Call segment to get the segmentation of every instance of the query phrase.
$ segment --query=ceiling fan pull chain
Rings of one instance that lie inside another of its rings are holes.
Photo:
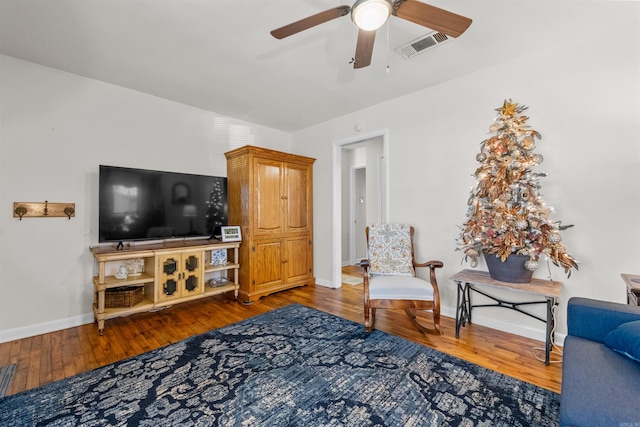
[[[390,57],[389,53],[390,49],[389,38],[389,33],[390,29],[389,24],[389,20],[387,20],[386,23],[386,27],[387,55],[387,62],[386,73],[388,74],[391,72],[389,63]]]

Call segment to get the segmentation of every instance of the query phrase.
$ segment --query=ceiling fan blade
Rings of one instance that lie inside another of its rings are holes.
[[[368,31],[360,29],[358,32],[358,36],[355,57],[354,65],[354,69],[362,68],[370,65],[371,62],[376,32],[376,30]]]
[[[348,6],[340,6],[313,15],[271,31],[272,36],[278,39],[281,39],[318,25],[343,16],[349,13],[352,9]]]
[[[399,4],[398,8],[392,13],[400,18],[407,20],[445,34],[452,37],[459,37],[470,25],[473,21],[468,18],[440,8],[414,0],[406,0]]]

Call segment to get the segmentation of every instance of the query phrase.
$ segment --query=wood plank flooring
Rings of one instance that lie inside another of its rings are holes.
[[[17,367],[8,395],[20,392],[152,350],[204,332],[230,324],[293,303],[297,303],[362,323],[362,285],[345,285],[338,289],[332,289],[321,286],[306,286],[270,295],[248,305],[235,301],[230,294],[217,296],[177,305],[158,312],[138,314],[106,321],[104,336],[99,336],[96,324],[90,324],[0,344],[0,367],[14,362]],[[443,336],[424,335],[415,329],[403,311],[377,310],[376,328],[534,384],[559,393],[561,386],[561,364],[556,362],[547,367],[533,356],[533,348],[543,348],[544,343],[477,325],[468,325],[460,331],[460,339],[455,339],[455,319],[445,317],[441,319]],[[345,267],[344,274],[361,275],[360,267]],[[558,360],[560,356],[554,355],[551,360]]]

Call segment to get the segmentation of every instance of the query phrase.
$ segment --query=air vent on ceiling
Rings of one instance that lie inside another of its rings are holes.
[[[437,46],[451,40],[449,37],[442,33],[438,32],[432,32],[405,45],[399,47],[394,50],[405,59],[409,59],[429,49]]]

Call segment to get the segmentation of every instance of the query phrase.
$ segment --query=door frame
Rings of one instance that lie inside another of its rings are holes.
[[[357,258],[356,230],[354,226],[356,219],[357,202],[356,199],[356,173],[360,170],[365,170],[365,174],[367,169],[366,165],[352,165],[350,171],[350,185],[349,192],[350,190],[349,222],[349,256],[350,266],[357,262]],[[380,202],[378,205],[380,209]]]
[[[381,212],[384,218],[389,218],[388,185],[389,181],[388,164],[389,155],[388,151],[389,143],[389,133],[388,129],[382,129],[369,134],[359,135],[344,139],[334,141],[332,145],[332,163],[333,167],[332,176],[332,288],[338,288],[342,286],[341,278],[342,276],[342,256],[341,252],[342,238],[342,227],[341,223],[342,207],[341,196],[342,198],[342,151],[345,145],[361,142],[378,137],[382,137],[383,157],[379,162],[383,165],[382,172],[385,176],[380,179],[380,189],[381,203],[382,207]]]

